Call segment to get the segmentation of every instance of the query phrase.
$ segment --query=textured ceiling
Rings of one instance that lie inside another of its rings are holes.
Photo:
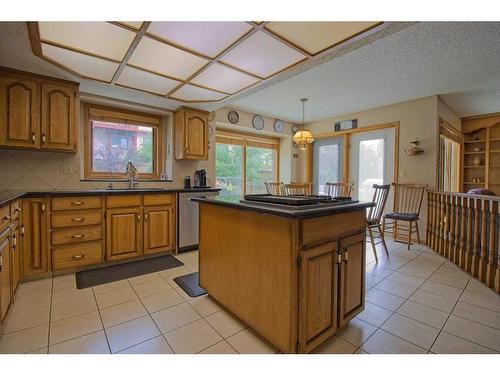
[[[312,121],[432,95],[443,95],[445,101],[460,115],[466,115],[499,111],[500,85],[500,23],[460,23],[456,22],[440,23],[425,22],[413,25],[351,52],[333,59],[302,73],[246,96],[229,100],[231,106],[294,122],[301,121],[300,97],[309,97],[306,109],[306,121]]]

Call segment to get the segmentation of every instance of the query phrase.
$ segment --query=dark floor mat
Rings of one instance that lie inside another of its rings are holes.
[[[82,289],[121,280],[150,273],[156,272],[176,267],[182,266],[185,263],[183,263],[172,255],[164,255],[164,256],[146,259],[127,263],[123,263],[90,270],[81,271],[76,273],[76,280],[77,288]]]
[[[188,274],[174,278],[174,281],[191,297],[197,297],[203,295],[207,293],[204,289],[199,286],[199,272],[193,272],[195,273]]]

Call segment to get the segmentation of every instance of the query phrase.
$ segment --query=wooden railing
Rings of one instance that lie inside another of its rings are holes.
[[[426,242],[429,247],[441,255],[445,257],[500,294],[500,276],[499,243],[500,224],[499,209],[500,197],[496,197],[437,191],[428,191],[427,230]]]

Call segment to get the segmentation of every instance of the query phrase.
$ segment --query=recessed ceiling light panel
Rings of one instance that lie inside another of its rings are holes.
[[[171,97],[174,99],[178,99],[186,101],[194,102],[199,101],[216,101],[224,98],[226,95],[217,92],[186,84],[172,94]]]
[[[213,64],[206,69],[193,79],[192,82],[206,87],[211,88],[231,94],[243,89],[256,83],[259,82],[259,79],[227,67],[221,64]]]
[[[137,69],[132,67],[126,66],[120,75],[117,81],[117,84],[131,88],[135,88],[144,91],[151,92],[156,94],[165,95],[181,83],[180,82]]]

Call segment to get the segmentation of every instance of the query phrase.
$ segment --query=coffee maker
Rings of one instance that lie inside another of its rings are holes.
[[[199,188],[206,187],[207,185],[206,170],[202,169],[200,170],[196,170],[194,174],[194,186],[195,188]]]

